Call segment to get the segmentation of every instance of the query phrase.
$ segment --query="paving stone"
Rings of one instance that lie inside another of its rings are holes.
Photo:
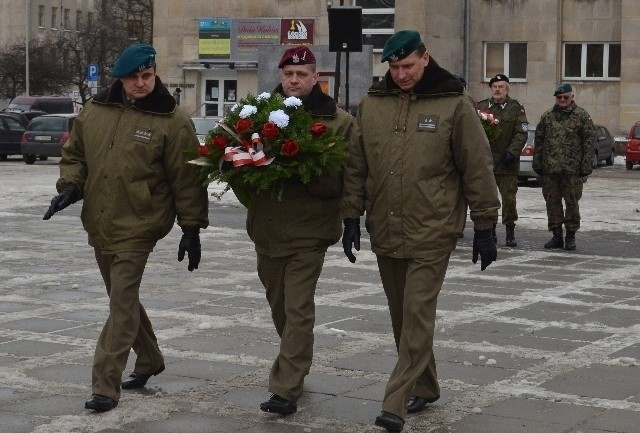
[[[605,410],[586,406],[571,405],[561,402],[555,402],[529,399],[525,400],[512,398],[482,409],[483,414],[534,421],[567,425],[582,424],[585,420],[592,418]]]
[[[0,416],[2,427],[2,433],[32,433],[34,428],[39,425],[45,423],[42,417],[30,415],[9,413],[10,412],[0,411]]]

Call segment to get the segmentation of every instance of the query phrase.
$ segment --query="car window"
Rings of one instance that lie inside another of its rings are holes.
[[[638,139],[640,139],[640,124],[636,124],[634,127],[633,138]]]
[[[214,118],[196,119],[192,119],[196,130],[196,134],[201,135],[206,135],[210,130],[214,128],[217,124],[216,120]]]
[[[30,131],[63,131],[64,120],[63,118],[55,117],[39,117],[30,122],[28,129]]]
[[[5,120],[7,124],[9,130],[16,131],[23,131],[24,127],[15,119],[11,117],[6,117]]]

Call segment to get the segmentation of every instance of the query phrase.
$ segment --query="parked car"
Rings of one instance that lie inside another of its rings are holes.
[[[634,165],[640,164],[640,121],[634,124],[630,130],[626,147],[625,152],[626,166],[627,170],[631,170]]]
[[[539,182],[539,175],[533,171],[532,164],[535,151],[535,144],[534,140],[535,136],[535,126],[529,125],[527,141],[521,152],[518,176],[518,181],[527,181],[532,178],[534,181]]]
[[[33,118],[49,113],[42,111],[37,110],[33,111],[11,110],[7,109],[3,113],[15,118],[17,120],[22,124],[25,129]]]
[[[599,161],[605,160],[606,165],[612,165],[615,154],[615,142],[613,137],[607,129],[607,128],[601,125],[594,125],[596,133],[595,140],[595,151],[592,164],[593,168],[597,168]]]
[[[8,110],[37,111],[43,111],[50,114],[67,113],[74,113],[74,108],[73,101],[70,97],[58,96],[17,96],[11,100],[8,106]]]
[[[192,117],[192,121],[193,121],[200,144],[203,146],[207,135],[209,131],[215,127],[220,118],[214,117]]]
[[[38,157],[41,159],[51,156],[61,156],[61,149],[64,143],[68,140],[76,114],[50,114],[37,117],[30,122],[26,130],[22,136],[21,151],[24,160],[26,164],[33,164]]]
[[[0,160],[6,160],[8,155],[21,155],[21,138],[25,130],[24,126],[13,117],[6,114],[0,114]]]

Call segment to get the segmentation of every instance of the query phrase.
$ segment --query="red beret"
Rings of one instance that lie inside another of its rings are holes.
[[[287,49],[284,53],[278,65],[278,68],[281,68],[286,65],[301,65],[312,64],[316,63],[315,57],[312,51],[308,47],[300,45]]]

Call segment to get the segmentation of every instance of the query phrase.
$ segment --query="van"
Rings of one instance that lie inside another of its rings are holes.
[[[70,97],[56,96],[18,96],[11,100],[7,109],[13,111],[42,111],[50,114],[69,113],[74,113],[74,108],[73,101]]]

